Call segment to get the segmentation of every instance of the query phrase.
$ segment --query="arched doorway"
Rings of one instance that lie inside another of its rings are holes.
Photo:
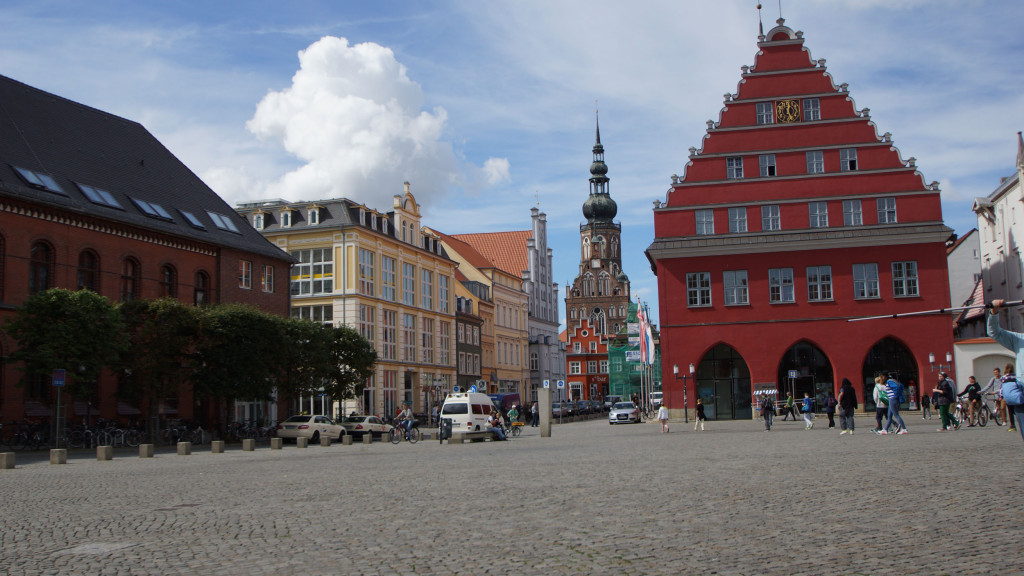
[[[835,380],[831,364],[828,358],[820,348],[807,341],[800,341],[787,350],[781,359],[777,376],[780,390],[780,397],[784,398],[786,393],[792,393],[795,402],[801,402],[805,393],[809,393],[814,400],[815,410],[820,410],[824,405],[824,401],[829,390],[835,391]]]
[[[749,368],[742,356],[731,347],[725,344],[719,344],[710,350],[700,362],[695,374],[696,378],[695,382],[696,396],[701,399],[705,407],[705,413],[708,419],[752,419],[751,404],[751,382]],[[691,410],[696,403],[695,398],[689,401]]]
[[[906,408],[912,399],[916,402],[921,389],[919,375],[917,371],[917,363],[907,347],[901,342],[894,338],[886,337],[877,342],[868,352],[863,365],[862,374],[862,380],[863,404],[866,411],[873,411],[875,407],[872,394],[874,386],[874,379],[876,375],[885,375],[891,372],[895,373],[899,381],[907,387],[906,397],[908,402],[903,404],[900,408]]]

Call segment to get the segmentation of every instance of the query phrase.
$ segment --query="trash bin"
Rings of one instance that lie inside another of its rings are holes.
[[[450,418],[441,418],[440,425],[439,442],[442,442],[447,439],[450,439],[452,435],[453,424],[453,420]]]

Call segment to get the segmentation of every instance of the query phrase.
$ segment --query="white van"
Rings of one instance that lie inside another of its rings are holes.
[[[486,394],[469,392],[471,393],[452,393],[447,396],[441,408],[440,417],[452,419],[452,432],[482,431],[488,427],[487,421],[494,407],[491,398]]]
[[[663,392],[650,392],[650,398],[651,404],[654,409],[659,408],[662,403]]]

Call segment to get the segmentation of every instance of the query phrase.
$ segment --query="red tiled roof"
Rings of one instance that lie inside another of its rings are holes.
[[[976,283],[971,296],[962,306],[985,306],[983,282],[980,278]],[[984,315],[985,308],[973,308],[973,309],[961,311],[954,319],[954,326],[956,326],[973,319]]]
[[[441,238],[443,242],[449,245],[451,249],[460,255],[471,265],[479,269],[489,269],[497,266],[478,251],[471,245],[462,240],[454,236],[450,236],[436,230],[430,229]]]
[[[532,232],[528,230],[516,231],[487,233],[459,234],[451,236],[472,246],[482,255],[491,261],[499,269],[518,278],[521,277],[523,271],[528,269],[527,242],[532,236]]]

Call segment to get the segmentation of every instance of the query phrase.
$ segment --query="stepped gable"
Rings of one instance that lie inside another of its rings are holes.
[[[916,191],[935,196],[934,217],[928,220],[940,220],[937,183],[927,184],[916,169],[915,158],[903,159],[887,133],[879,134],[867,108],[858,110],[846,84],[836,84],[825,65],[825,59],[815,60],[804,43],[803,32],[793,32],[780,17],[777,26],[760,38],[754,66],[743,66],[736,93],[726,94],[718,123],[710,120],[700,149],[692,148],[682,179],[675,176],[663,207],[688,206],[749,200],[768,178],[787,181],[781,198],[798,199],[827,196],[840,196],[869,189],[874,193],[898,193]],[[819,174],[807,174],[805,151],[823,150],[825,166],[838,165],[842,148],[856,148],[855,168],[849,171],[827,170]],[[742,177],[728,176],[726,159],[742,155]],[[775,164],[766,175],[759,164],[759,155],[775,154]],[[687,193],[688,187],[700,186],[700,197]]]

